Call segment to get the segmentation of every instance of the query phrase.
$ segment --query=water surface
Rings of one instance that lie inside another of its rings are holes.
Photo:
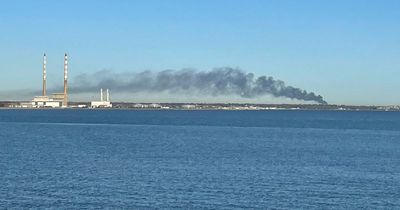
[[[36,209],[51,208],[59,209],[106,208],[146,209],[150,208],[177,209],[263,209],[267,208],[282,209],[309,209],[400,208],[400,112],[345,112],[323,111],[143,111],[121,110],[0,110],[0,208],[32,208]]]

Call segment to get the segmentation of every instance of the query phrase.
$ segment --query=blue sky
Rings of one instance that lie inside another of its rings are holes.
[[[4,92],[23,89],[39,89],[41,85],[41,69],[42,55],[45,51],[48,55],[49,84],[54,86],[62,81],[63,52],[68,52],[70,56],[70,72],[71,76],[108,69],[118,72],[191,68],[202,70],[209,70],[215,67],[237,67],[257,75],[269,75],[282,80],[288,84],[321,94],[329,103],[344,104],[400,104],[400,59],[400,1],[394,0],[373,1],[363,0],[337,0],[333,1],[307,0],[300,1],[294,0],[153,0],[134,1],[130,0],[108,1],[104,0],[68,1],[49,1],[45,0],[29,1],[16,0],[14,1],[0,1],[0,92]]]

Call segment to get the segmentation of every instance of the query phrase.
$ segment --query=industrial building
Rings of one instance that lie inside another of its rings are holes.
[[[110,93],[108,88],[106,91],[106,100],[104,100],[104,94],[103,89],[100,89],[100,101],[92,101],[91,104],[91,108],[112,108],[112,105],[110,101]]]
[[[64,59],[64,89],[63,93],[54,93],[50,96],[47,95],[47,89],[46,91],[47,81],[47,58],[46,54],[44,54],[43,61],[43,81],[42,79],[43,85],[42,94],[43,95],[34,97],[32,101],[31,102],[32,107],[37,108],[55,108],[68,107],[68,57],[66,53],[65,52]]]

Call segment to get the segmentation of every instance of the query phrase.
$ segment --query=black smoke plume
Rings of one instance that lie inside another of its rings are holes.
[[[95,73],[91,75],[84,74],[77,76],[71,86],[71,93],[81,93],[96,92],[101,88],[110,88],[114,92],[142,92],[155,93],[160,92],[177,93],[201,94],[215,96],[237,95],[243,98],[256,98],[265,95],[271,95],[275,97],[283,97],[307,101],[314,101],[321,104],[327,104],[323,97],[314,93],[290,86],[285,85],[284,81],[276,80],[272,77],[263,76],[257,77],[252,73],[246,73],[240,69],[228,68],[216,68],[211,71],[198,71],[191,69],[185,69],[177,71],[173,70],[167,70],[159,72],[145,71],[138,73],[114,73],[106,70]]]

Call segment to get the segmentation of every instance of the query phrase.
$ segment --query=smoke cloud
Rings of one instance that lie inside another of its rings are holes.
[[[235,95],[244,98],[255,98],[267,95],[271,95],[275,97],[283,97],[306,101],[313,101],[322,104],[327,104],[323,97],[312,92],[308,92],[304,90],[286,85],[282,80],[276,80],[272,77],[263,76],[257,77],[252,73],[247,73],[239,69],[225,67],[227,68],[216,68],[210,71],[199,71],[191,69],[175,70],[167,70],[159,72],[145,71],[138,73],[115,73],[106,70],[95,73],[91,75],[83,74],[75,77],[70,88],[71,93],[86,93],[97,92],[101,88],[108,88],[115,92],[136,93],[140,92],[153,93],[167,92],[173,94],[195,94],[213,96],[218,96]]]

